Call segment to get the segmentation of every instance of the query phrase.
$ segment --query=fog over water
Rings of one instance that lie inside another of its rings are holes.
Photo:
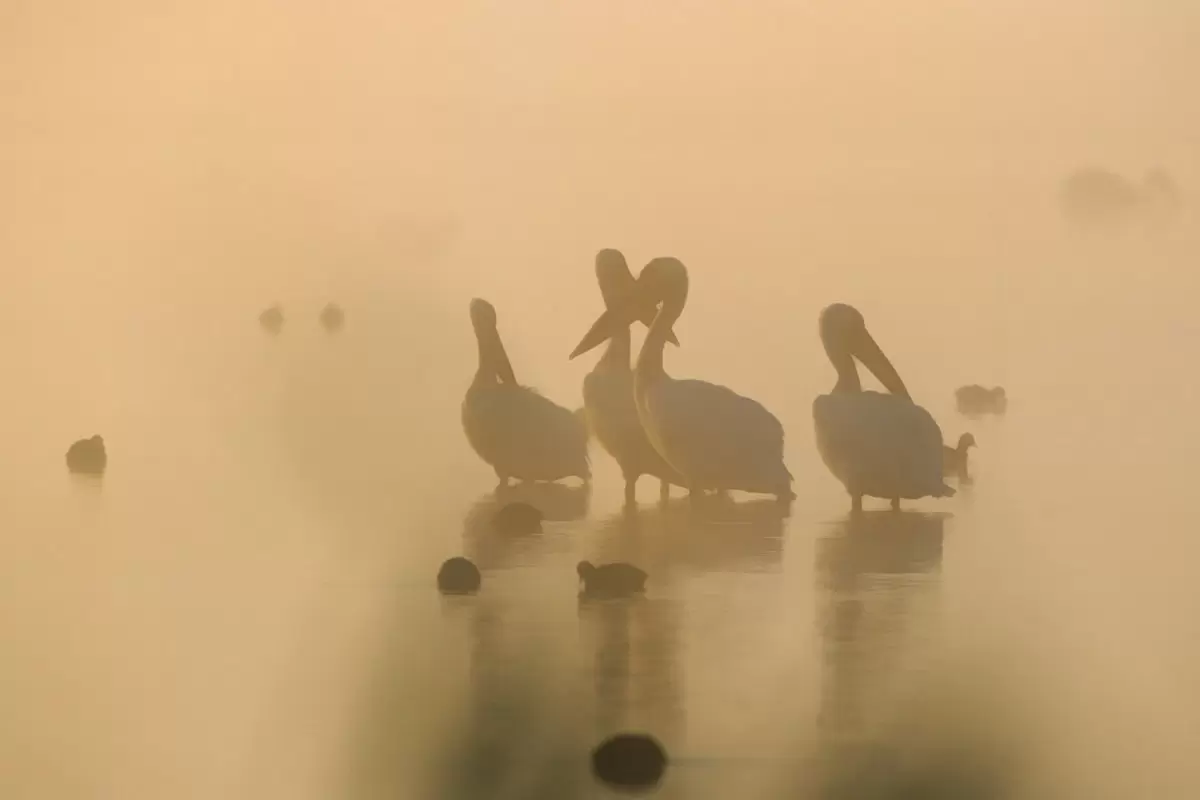
[[[1156,0],[891,4],[546,3],[206,2],[8,0],[0,6],[0,437],[0,639],[0,794],[7,798],[605,797],[587,776],[587,750],[610,731],[653,730],[676,758],[658,797],[823,797],[819,778],[869,740],[938,765],[943,741],[977,753],[1012,752],[1017,798],[1189,797],[1200,783],[1196,556],[1200,515],[1189,493],[1200,442],[1198,415],[1200,116],[1200,6]],[[467,303],[488,298],[518,379],[572,409],[597,355],[566,357],[603,307],[592,262],[601,247],[621,248],[635,271],[656,255],[686,263],[692,284],[667,371],[721,383],[760,401],[782,420],[796,498],[788,518],[745,495],[712,519],[692,516],[680,490],[665,509],[645,478],[636,514],[623,513],[620,470],[593,441],[591,496],[571,484],[517,490],[548,515],[542,535],[500,539],[488,529],[496,477],[467,446],[459,410],[477,362]],[[815,451],[811,405],[836,379],[816,333],[819,310],[837,301],[855,304],[911,391],[951,440],[972,431],[974,482],[951,499],[911,501],[896,515],[878,501],[859,519]],[[1178,216],[1082,234],[1066,225],[1058,203],[1063,178],[1093,165],[1138,181],[1153,167],[1169,172],[1185,195]],[[647,597],[633,604],[578,604],[576,561],[635,561],[651,574]],[[432,580],[442,560],[464,553],[484,569],[484,590],[475,598],[440,598]],[[109,444],[103,482],[69,477],[61,459],[70,442],[99,432]],[[953,389],[971,382],[1008,389],[1007,415],[970,420],[955,411]],[[346,329],[331,336],[317,322],[327,301],[346,309]],[[257,314],[278,301],[285,321],[276,338],[258,328]]]

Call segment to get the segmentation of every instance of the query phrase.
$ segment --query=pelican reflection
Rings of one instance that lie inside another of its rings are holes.
[[[921,628],[931,610],[930,597],[940,582],[944,516],[904,512],[856,513],[837,525],[832,535],[819,539],[815,550],[819,597],[817,618],[824,659],[818,730],[828,744],[868,738],[881,720],[870,718],[869,713],[886,709],[890,682],[900,676],[922,637]]]
[[[699,509],[689,499],[681,498],[634,512],[627,509],[600,522],[598,549],[587,556],[596,562],[629,561],[649,572],[648,591],[653,596],[675,568],[702,572],[735,572],[760,571],[777,567],[782,559],[784,530],[788,513],[786,508],[773,499],[759,499],[742,502],[705,502]]]
[[[594,702],[594,740],[598,742],[617,732],[633,730],[651,733],[671,752],[681,743],[685,728],[682,662],[683,621],[681,604],[673,598],[654,598],[590,599],[585,595],[579,598],[579,618],[584,650],[591,655],[584,669],[590,673]],[[655,796],[670,797],[672,784],[669,780]]]

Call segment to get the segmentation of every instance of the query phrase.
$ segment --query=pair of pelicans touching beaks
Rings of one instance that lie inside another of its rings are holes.
[[[635,280],[621,252],[606,248],[595,257],[596,274],[606,308],[570,355],[572,359],[608,341],[607,351],[583,383],[584,408],[574,413],[518,384],[498,333],[496,311],[486,300],[472,300],[470,310],[479,350],[479,367],[463,402],[462,421],[468,440],[479,456],[495,469],[502,487],[512,478],[548,482],[571,476],[591,480],[587,446],[590,431],[619,464],[626,482],[625,497],[632,504],[637,480],[643,474],[659,478],[664,498],[672,484],[689,489],[694,500],[705,492],[734,490],[775,495],[787,503],[793,498],[791,475],[784,463],[784,430],[779,420],[759,403],[722,386],[698,380],[672,378],[664,371],[663,356],[666,343],[679,344],[671,328],[683,312],[688,292],[688,271],[677,258],[653,258]],[[903,381],[867,330],[862,314],[850,305],[833,304],[821,312],[819,330],[827,354],[838,375],[833,390],[813,402],[817,446],[825,463],[851,494],[854,509],[861,509],[863,496],[888,499],[896,509],[901,499],[953,496],[954,490],[943,481],[943,434],[929,412],[912,402]],[[636,320],[650,327],[634,368],[630,367],[630,327]],[[891,393],[863,391],[855,364],[857,357]]]

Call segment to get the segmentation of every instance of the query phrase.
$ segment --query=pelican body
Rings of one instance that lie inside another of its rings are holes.
[[[950,496],[956,492],[943,481],[943,442],[941,430],[928,411],[914,403],[895,369],[867,331],[862,315],[850,305],[834,304],[823,310],[820,320],[820,334],[828,356],[839,376],[831,393],[815,398],[813,412],[817,445],[823,461],[852,497],[853,510],[861,510],[863,495],[892,500],[892,508],[899,508],[900,500]],[[863,390],[855,364],[856,357],[881,381],[891,394]]]
[[[462,423],[468,441],[477,454],[495,470],[501,488],[507,486],[510,478],[531,481],[553,481],[574,476],[590,482],[586,427],[577,414],[552,402],[531,389],[518,384],[498,332],[496,310],[484,300],[476,299],[471,302],[470,311],[479,350],[479,365],[462,405]]]
[[[617,325],[603,355],[583,382],[584,411],[589,429],[603,447],[619,465],[625,481],[625,502],[632,505],[636,498],[636,483],[641,475],[646,474],[660,478],[660,497],[664,499],[669,496],[670,485],[687,486],[687,481],[659,453],[651,443],[642,425],[635,400],[634,371],[631,367],[631,338],[630,325]],[[597,279],[607,308],[632,291],[635,281],[622,254],[618,250],[605,249],[596,256],[595,264]],[[644,322],[652,323],[656,309],[649,307]]]
[[[633,388],[638,418],[652,446],[672,468],[684,477],[694,500],[705,490],[735,490],[771,494],[790,501],[792,477],[783,461],[784,435],[780,422],[760,404],[723,386],[696,380],[682,380],[669,377],[663,368],[663,351],[686,304],[689,278],[685,266],[675,258],[655,258],[642,270],[631,293],[601,314],[570,357],[587,352],[626,328],[648,303],[661,304],[647,334],[634,371]]]

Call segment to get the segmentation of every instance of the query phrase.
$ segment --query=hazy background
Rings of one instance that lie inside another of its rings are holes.
[[[813,695],[821,569],[816,546],[844,519],[846,499],[813,450],[809,404],[833,383],[816,334],[816,313],[833,300],[855,303],[915,394],[939,418],[948,439],[975,430],[982,477],[969,498],[915,505],[952,514],[942,570],[957,631],[1022,662],[1019,651],[1052,643],[1047,695],[1066,699],[1052,760],[1078,793],[1126,798],[1133,787],[1179,797],[1195,790],[1199,666],[1191,567],[1199,517],[1189,500],[1191,465],[1200,447],[1194,311],[1200,240],[1191,214],[1173,228],[1081,239],[1064,230],[1055,202],[1060,179],[1077,165],[1098,164],[1135,177],[1162,166],[1190,196],[1200,186],[1200,5],[1160,1],[923,3],[0,2],[0,785],[6,797],[343,797],[361,726],[356,705],[380,662],[413,696],[396,741],[415,760],[431,723],[464,696],[430,576],[444,557],[461,551],[471,509],[493,480],[459,429],[459,403],[475,366],[467,302],[480,295],[498,306],[500,328],[519,378],[573,408],[592,357],[570,364],[565,357],[600,308],[591,259],[599,247],[621,247],[635,267],[657,255],[683,258],[693,274],[689,304],[669,370],[725,383],[771,407],[786,428],[798,498],[768,584],[695,563],[685,535],[663,559],[694,570],[700,597],[751,598],[727,629],[760,632],[723,652],[751,652],[778,680],[730,660],[712,643],[714,605],[670,588],[667,614],[690,644],[669,659],[710,689],[679,703],[692,709],[679,734],[682,748],[711,756],[757,740],[730,721],[770,718],[773,686]],[[532,572],[507,573],[513,607],[542,609],[526,624],[562,659],[575,651],[574,559],[600,549],[619,501],[616,469],[595,451],[596,487],[588,519],[558,531],[570,544],[543,544],[519,558]],[[1004,423],[968,424],[951,413],[952,389],[963,383],[1004,384],[1012,401]],[[61,455],[72,439],[102,433],[111,463],[103,490],[68,480]],[[316,312],[336,299],[348,312],[347,331],[330,340],[316,326]],[[287,316],[283,336],[264,338],[255,315],[277,300]],[[725,680],[759,687],[731,706]],[[797,699],[795,728],[811,727],[814,710]]]

